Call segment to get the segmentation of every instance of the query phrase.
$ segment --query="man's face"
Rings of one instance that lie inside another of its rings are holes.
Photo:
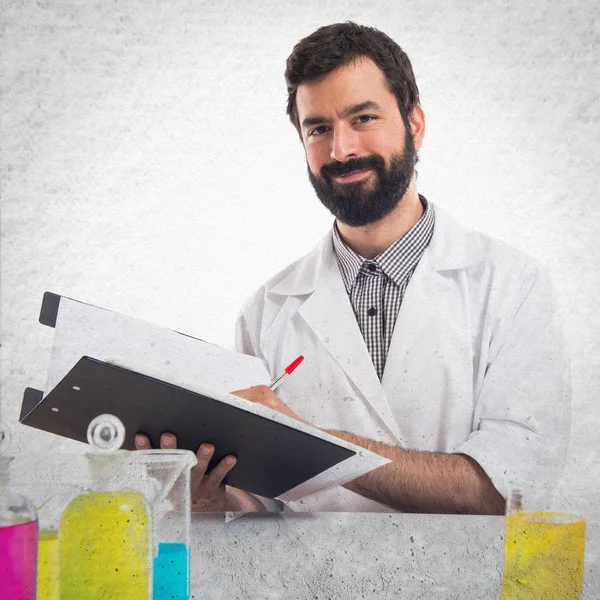
[[[320,81],[299,86],[296,100],[303,142],[305,147],[309,177],[321,202],[343,223],[356,227],[380,220],[395,208],[406,191],[412,178],[416,161],[415,139],[405,126],[394,95],[387,88],[384,74],[370,59],[364,58],[337,69]],[[416,141],[420,148],[422,135]]]

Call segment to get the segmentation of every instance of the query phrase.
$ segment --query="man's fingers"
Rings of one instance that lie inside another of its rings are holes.
[[[211,493],[218,489],[224,478],[231,469],[235,466],[237,459],[232,456],[227,456],[216,465],[207,476],[206,472],[215,450],[213,445],[208,443],[202,443],[197,452],[198,463],[192,470],[192,497],[202,495],[206,492]],[[160,449],[177,449],[177,439],[175,435],[171,433],[163,433],[160,439]],[[134,440],[135,446],[137,450],[144,450],[151,449],[150,441],[146,435],[142,434],[136,434]],[[205,491],[200,494],[202,487]]]
[[[160,442],[160,449],[177,449],[177,440],[175,435],[171,433],[165,433],[161,435]],[[137,450],[147,450],[152,448],[149,438],[143,434],[136,434],[134,438],[134,443]]]
[[[144,450],[151,449],[151,445],[149,440],[147,436],[142,434],[136,434],[134,440],[135,446],[137,450]]]
[[[236,465],[237,461],[235,457],[230,455],[221,460],[210,472],[209,474],[205,476],[206,484],[212,487],[218,487],[229,471]]]
[[[194,469],[197,472],[202,472],[202,476],[206,471],[207,467],[211,459],[214,452],[214,447],[212,444],[204,443],[200,445],[196,454],[198,463]]]
[[[192,480],[191,482],[192,496],[196,496],[203,484],[206,485],[206,482],[204,478],[207,469],[214,452],[214,446],[208,443],[204,443],[200,445],[196,454],[197,458],[197,465],[192,470]]]
[[[285,415],[296,419],[302,422],[302,419],[266,385],[259,385],[248,388],[231,392],[232,394],[262,405],[279,412]]]
[[[237,390],[230,392],[233,395],[255,402],[260,402],[266,397],[270,396],[273,392],[268,386],[264,385],[251,386],[253,387]]]
[[[169,450],[170,449],[177,449],[177,440],[175,435],[171,433],[165,433],[161,435],[160,442],[160,448]]]
[[[200,488],[211,489],[216,489],[230,470],[234,467],[237,461],[235,457],[231,456],[227,456],[222,460],[206,475],[207,470],[214,453],[214,445],[207,443],[202,443],[197,452],[197,458],[198,462],[192,471],[192,492],[194,495],[200,492]]]

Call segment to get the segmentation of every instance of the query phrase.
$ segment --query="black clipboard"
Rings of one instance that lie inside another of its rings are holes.
[[[76,364],[46,397],[38,390],[27,388],[24,395],[20,420],[23,424],[86,443],[87,427],[92,419],[100,414],[108,413],[116,416],[125,424],[126,436],[123,448],[133,450],[135,433],[146,433],[154,447],[158,447],[160,435],[166,431],[177,435],[178,447],[196,452],[201,442],[214,443],[215,453],[208,468],[213,467],[228,454],[236,455],[238,462],[225,479],[225,483],[268,498],[275,498],[348,458],[354,456],[355,452],[281,423],[228,404],[212,397],[185,389],[140,373],[84,356]]]

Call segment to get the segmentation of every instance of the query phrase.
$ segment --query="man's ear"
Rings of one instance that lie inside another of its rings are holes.
[[[421,105],[416,105],[409,116],[408,120],[414,140],[415,149],[418,150],[422,147],[425,134],[426,126],[425,115]]]

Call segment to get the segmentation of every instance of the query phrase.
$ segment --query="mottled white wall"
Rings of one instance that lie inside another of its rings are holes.
[[[130,0],[126,2],[89,0],[3,1],[1,306],[2,310],[2,418],[15,423],[25,386],[44,388],[53,331],[36,323],[43,291],[49,290],[230,346],[237,311],[244,298],[273,272],[311,249],[333,221],[320,205],[308,183],[302,148],[285,114],[284,62],[295,42],[323,24],[350,19],[383,29],[401,44],[412,59],[429,125],[419,167],[420,191],[465,223],[494,235],[533,255],[552,269],[573,366],[573,440],[567,466],[571,480],[592,487],[600,483],[600,368],[597,267],[599,115],[598,2],[492,1],[278,2]],[[19,427],[16,434],[24,459],[51,447],[79,448],[70,442],[57,443],[48,435]]]

